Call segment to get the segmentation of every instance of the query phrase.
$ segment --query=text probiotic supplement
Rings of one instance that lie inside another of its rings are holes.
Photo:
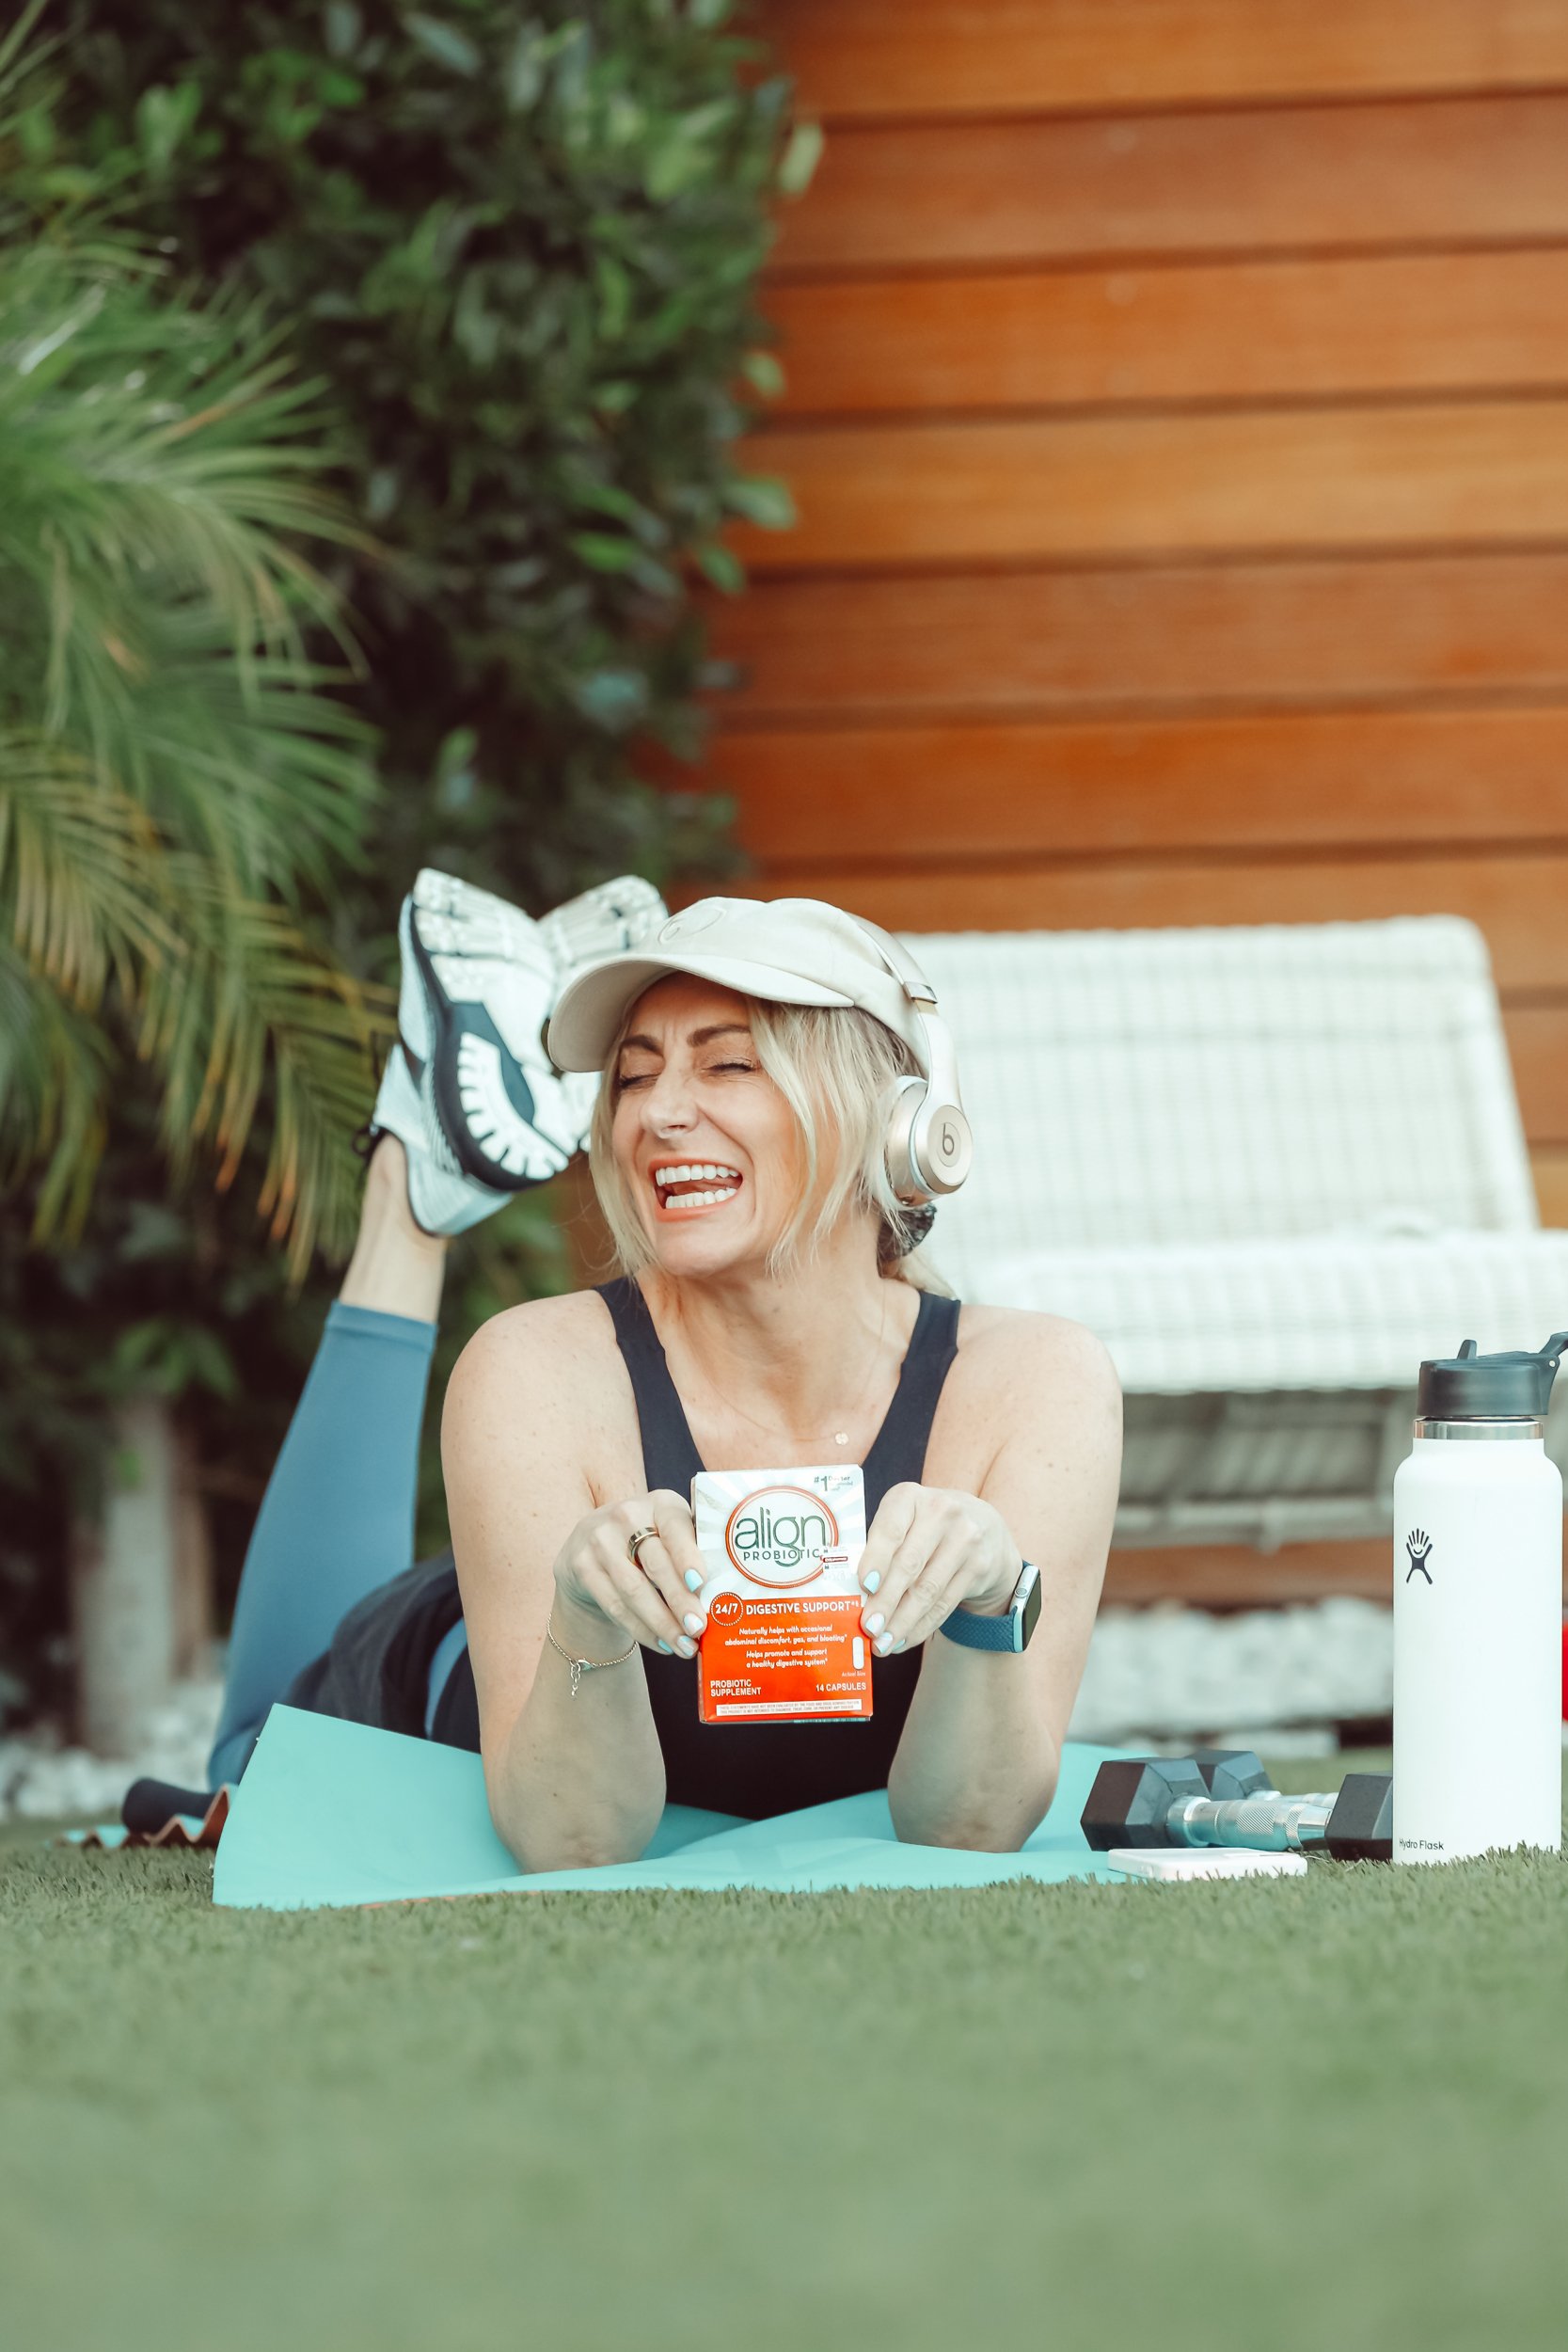
[[[701,1597],[708,1617],[699,1652],[700,1719],[709,1724],[823,1718],[864,1720],[872,1713],[871,1660],[859,1620],[863,1604],[856,1573],[866,1536],[863,1477],[858,1465],[701,1473],[691,1482],[696,1537],[707,1575]]]
[[[1393,1860],[1399,1864],[1437,1863],[1519,1845],[1556,1850],[1561,1842],[1562,1479],[1544,1449],[1544,1420],[1566,1333],[1558,1333],[1540,1351],[1481,1356],[1468,1339],[1454,1359],[1422,1362],[1414,1447],[1395,1479]]]

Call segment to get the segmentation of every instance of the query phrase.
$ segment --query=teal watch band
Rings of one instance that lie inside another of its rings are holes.
[[[1033,1564],[1024,1562],[1007,1611],[999,1616],[983,1616],[957,1608],[939,1629],[944,1636],[962,1646],[988,1651],[1019,1654],[1025,1649],[1037,1622],[1040,1605],[1039,1571]]]

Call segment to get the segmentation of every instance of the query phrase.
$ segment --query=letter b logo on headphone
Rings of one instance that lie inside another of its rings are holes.
[[[969,1172],[973,1150],[971,1130],[963,1111],[954,1103],[938,1101],[931,1104],[928,1118],[916,1114],[912,1139],[918,1163],[923,1164],[929,1178],[940,1180],[942,1189],[958,1189]]]

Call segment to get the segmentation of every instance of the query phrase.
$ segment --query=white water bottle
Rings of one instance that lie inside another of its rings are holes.
[[[1480,1356],[1467,1339],[1456,1358],[1422,1362],[1414,1447],[1395,1479],[1393,1860],[1398,1864],[1436,1863],[1522,1845],[1557,1851],[1561,1841],[1562,1479],[1543,1445],[1552,1384],[1568,1333],[1557,1333],[1542,1351]]]

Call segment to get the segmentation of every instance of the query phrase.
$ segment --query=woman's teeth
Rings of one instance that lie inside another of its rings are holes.
[[[663,1166],[651,1172],[662,1206],[677,1197],[682,1205],[702,1206],[716,1205],[736,1196],[740,1184],[739,1172],[722,1164],[694,1163]]]

